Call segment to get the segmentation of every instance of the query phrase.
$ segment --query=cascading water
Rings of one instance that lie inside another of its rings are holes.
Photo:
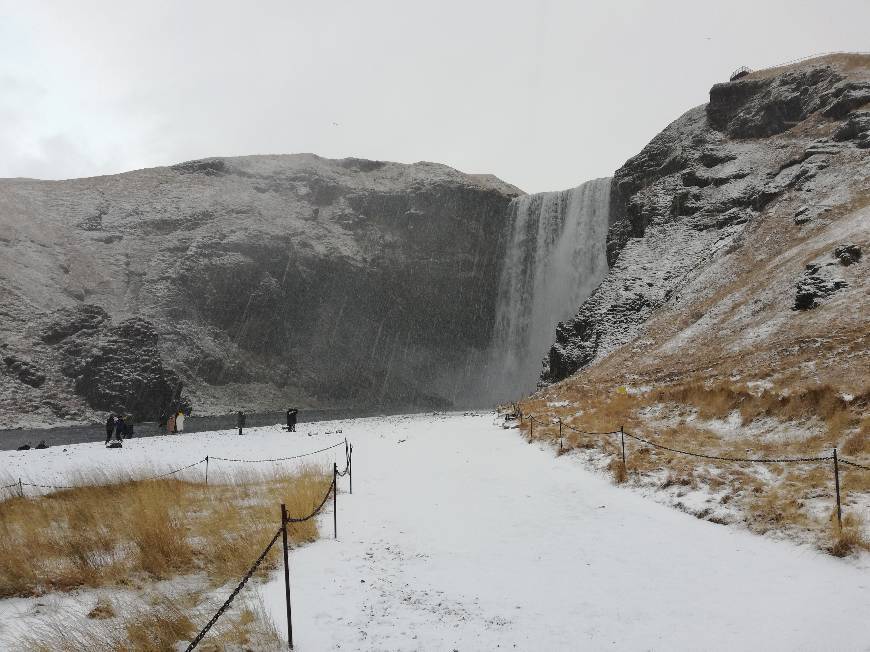
[[[510,229],[499,286],[491,356],[487,370],[488,393],[493,400],[507,400],[534,389],[541,371],[541,363],[553,341],[556,323],[574,315],[577,309],[599,284],[607,272],[606,246],[611,178],[591,180],[571,190],[533,194],[514,199],[509,206],[509,225]]]

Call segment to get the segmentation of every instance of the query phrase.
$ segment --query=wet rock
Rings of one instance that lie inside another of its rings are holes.
[[[854,244],[848,244],[835,248],[833,256],[844,266],[848,266],[861,260],[862,254],[860,247]]]
[[[826,265],[813,263],[807,265],[804,273],[796,284],[796,291],[793,310],[806,310],[818,307],[821,301],[835,293],[835,292],[848,286],[846,281],[833,275],[830,271],[831,265]]]
[[[833,136],[834,141],[854,141],[855,145],[861,148],[870,148],[870,111],[852,112],[848,117],[847,121],[836,130]]]

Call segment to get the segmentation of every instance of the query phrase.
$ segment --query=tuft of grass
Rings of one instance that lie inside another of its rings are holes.
[[[863,418],[858,430],[847,437],[844,441],[841,447],[842,453],[853,456],[866,453],[870,453],[870,416]]]
[[[870,542],[864,536],[862,530],[862,523],[861,519],[853,514],[847,514],[843,519],[843,524],[841,529],[837,524],[835,514],[832,514],[832,543],[830,551],[833,556],[840,557],[844,557],[859,550],[870,550]]]
[[[614,458],[608,463],[608,468],[616,484],[621,484],[625,482],[627,478],[627,472],[625,466],[620,458]]]
[[[176,649],[177,643],[191,639],[197,632],[196,627],[188,615],[198,596],[193,594],[176,597],[160,594],[152,597],[149,605],[122,609],[120,616],[108,616],[82,625],[65,619],[53,619],[37,626],[22,637],[17,648],[34,652],[92,652],[96,650],[112,650],[116,652],[163,652]]]
[[[116,613],[113,605],[111,601],[105,598],[101,598],[97,602],[95,606],[88,612],[87,617],[90,619],[102,620],[115,617]]]
[[[316,467],[304,467],[293,475],[247,473],[224,477],[222,483],[207,485],[170,479],[140,481],[125,479],[107,486],[90,485],[35,498],[12,498],[0,503],[0,597],[35,596],[54,590],[69,590],[83,586],[129,585],[202,570],[217,586],[244,573],[280,525],[279,504],[286,503],[290,515],[307,515],[320,501],[331,483],[331,473]],[[294,544],[311,541],[318,537],[316,519],[289,527],[289,535]],[[277,553],[273,553],[261,567],[265,573],[277,564]]]

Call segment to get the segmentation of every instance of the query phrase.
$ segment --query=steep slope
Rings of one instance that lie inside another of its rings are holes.
[[[684,510],[717,522],[742,522],[758,532],[773,532],[811,541],[839,555],[870,544],[870,522],[860,520],[870,509],[870,471],[841,463],[839,474],[844,530],[838,528],[831,449],[850,461],[870,468],[870,261],[870,56],[838,55],[753,75],[712,87],[709,103],[685,113],[614,174],[611,226],[608,236],[609,273],[572,320],[559,324],[542,379],[550,384],[522,403],[523,410],[552,425],[535,426],[534,436],[563,442],[600,468],[610,467],[617,481],[636,484]],[[556,419],[582,432],[624,430],[669,448],[659,450],[626,436],[628,463],[623,467],[620,437],[585,435],[556,424]],[[729,458],[819,458],[815,461],[768,464],[744,463],[683,455],[675,450]]]
[[[521,192],[489,175],[467,175],[442,165],[423,163],[408,165],[354,159],[330,160],[310,155],[210,159],[104,177],[54,182],[19,179],[0,180],[0,264],[2,355],[7,360],[0,376],[0,415],[9,426],[21,415],[46,422],[91,417],[94,409],[135,410],[137,418],[152,418],[166,402],[181,402],[179,382],[197,412],[333,405],[448,406],[461,397],[468,361],[482,356],[491,333],[498,272],[498,244],[506,205]],[[128,321],[124,343],[112,331]],[[134,359],[124,361],[122,352],[132,350]]]
[[[827,342],[830,346],[811,346],[819,382],[840,382],[853,392],[864,380],[848,370],[866,370],[866,332],[869,319],[866,261],[859,258],[868,245],[870,185],[869,113],[861,107],[870,102],[870,57],[835,56],[714,86],[709,104],[691,110],[669,126],[615,174],[612,199],[613,223],[608,238],[608,255],[613,269],[573,319],[559,325],[543,379],[557,382],[594,362],[607,375],[662,380],[708,369],[713,377],[725,373],[725,364],[763,376],[794,371],[808,356],[800,356],[801,342]],[[856,255],[846,264],[841,248],[856,245]]]

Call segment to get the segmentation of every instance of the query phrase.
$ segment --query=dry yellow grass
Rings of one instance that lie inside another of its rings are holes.
[[[36,498],[13,498],[0,503],[0,597],[37,595],[54,590],[67,590],[81,586],[136,585],[152,580],[203,570],[216,585],[242,575],[280,525],[279,504],[286,503],[290,514],[305,515],[317,505],[331,483],[331,474],[309,467],[294,475],[238,476],[232,484],[207,485],[168,479],[149,481],[124,481],[108,486],[86,486]],[[295,543],[309,541],[317,537],[316,520],[290,525],[290,537]],[[275,551],[262,566],[264,572],[274,566],[278,556]]]
[[[834,501],[833,467],[830,461],[785,465],[750,465],[690,457],[649,447],[626,436],[627,468],[623,472],[619,434],[609,434],[620,427],[670,448],[726,457],[827,457],[838,444],[842,456],[870,466],[868,438],[870,388],[853,386],[851,397],[841,388],[825,384],[801,384],[791,380],[787,386],[750,387],[744,383],[687,381],[658,385],[656,389],[641,392],[616,385],[586,384],[578,377],[548,389],[519,403],[524,415],[535,415],[534,440],[550,442],[559,449],[559,419],[562,423],[562,453],[577,449],[597,448],[611,457],[608,469],[615,482],[650,482],[662,489],[674,488],[676,496],[705,484],[718,493],[721,504],[741,514],[749,527],[760,532],[774,531],[803,538],[809,533],[822,548],[830,549],[826,519],[817,516],[819,501]],[[765,423],[789,423],[793,429],[812,428],[806,436],[760,438],[755,434],[721,436],[707,426],[708,420],[733,418],[736,413],[744,427],[763,418]],[[841,490],[846,515],[865,503],[870,489],[870,472],[840,465]],[[527,435],[531,429],[528,418],[522,423]],[[569,431],[568,424],[583,432]],[[699,513],[706,519],[710,510]]]
[[[843,519],[842,529],[836,523],[835,516],[832,515],[832,523],[831,527],[832,537],[831,554],[838,557],[844,557],[859,549],[866,550],[870,550],[870,542],[862,535],[862,523],[861,519],[853,514],[848,514]]]
[[[217,609],[217,604],[203,601],[200,591],[186,591],[173,596],[162,593],[151,594],[139,603],[115,605],[103,598],[87,617],[93,619],[86,623],[62,617],[56,617],[45,620],[19,639],[15,648],[32,652],[93,652],[97,650],[111,650],[119,652],[160,652],[177,649],[178,642],[187,642],[198,633],[199,627]],[[209,632],[197,648],[206,652],[224,652],[228,650],[279,650],[287,648],[258,594],[238,599]]]

